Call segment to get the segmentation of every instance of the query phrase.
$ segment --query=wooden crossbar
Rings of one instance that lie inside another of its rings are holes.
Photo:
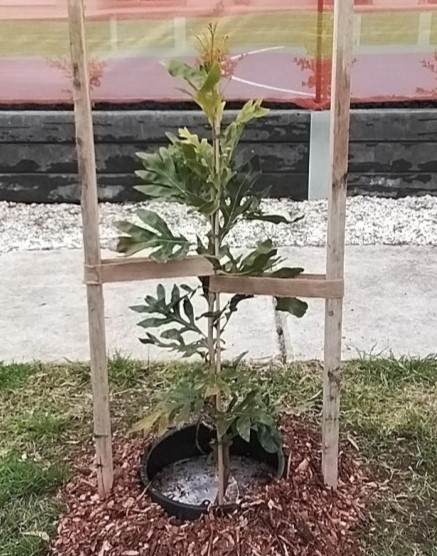
[[[179,260],[171,261],[164,263],[160,263],[147,258],[137,258],[127,259],[123,258],[115,259],[103,259],[99,265],[84,265],[85,284],[96,284],[115,282],[138,281],[153,279],[178,278],[194,276],[208,276],[213,274],[213,268],[210,262],[206,258],[199,256],[194,256]]]
[[[295,297],[333,299],[343,298],[344,293],[344,285],[343,280],[326,280],[325,275],[307,275],[303,274],[296,278],[288,279],[265,277],[234,276],[218,274],[211,277],[210,286],[211,291],[218,293],[229,293],[255,295],[267,295],[281,297]]]
[[[104,283],[187,277],[211,276],[210,287],[211,291],[217,293],[223,293],[257,295],[268,295],[282,297],[298,297],[332,299],[341,299],[344,294],[344,280],[327,280],[325,274],[302,274],[293,279],[274,278],[266,276],[252,276],[226,275],[222,273],[215,274],[212,265],[206,258],[199,256],[192,256],[185,259],[160,263],[147,258],[121,259],[103,259],[99,265],[85,265],[85,284],[90,285],[96,285]]]

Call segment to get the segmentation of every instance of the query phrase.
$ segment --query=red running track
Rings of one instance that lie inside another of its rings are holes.
[[[352,98],[358,102],[372,102],[427,99],[437,99],[437,73],[425,67],[423,62],[433,60],[433,55],[428,53],[366,54],[357,56],[353,67],[352,84]],[[312,77],[310,71],[300,69],[293,54],[278,50],[243,56],[237,65],[233,79],[226,86],[225,95],[228,100],[238,100],[257,97],[272,101],[296,103],[304,107],[314,107],[314,89],[307,81]],[[93,101],[98,102],[125,103],[147,101],[179,101],[184,99],[183,94],[176,90],[177,82],[168,76],[159,59],[153,57],[108,58],[104,67],[100,85],[93,90]],[[69,78],[59,69],[50,67],[46,60],[37,58],[1,58],[0,63],[0,104],[52,104],[69,102],[71,97]],[[326,96],[322,104],[326,106]]]

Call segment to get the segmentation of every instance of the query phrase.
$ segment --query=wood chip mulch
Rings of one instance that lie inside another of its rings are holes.
[[[152,503],[140,485],[138,477],[139,461],[145,449],[145,440],[141,438],[114,439],[115,485],[110,499],[101,502],[97,496],[92,451],[76,461],[74,478],[58,495],[65,509],[59,523],[57,536],[52,543],[51,552],[53,556],[313,556],[355,556],[363,553],[358,537],[357,527],[366,523],[369,515],[370,500],[378,485],[370,480],[366,467],[357,460],[356,452],[348,449],[341,454],[340,484],[336,493],[324,487],[321,475],[320,436],[319,430],[297,418],[287,417],[282,420],[287,466],[287,478],[254,489],[253,493],[244,500],[238,512],[226,517],[219,517],[209,514],[197,521],[181,523],[165,514],[160,507]]]

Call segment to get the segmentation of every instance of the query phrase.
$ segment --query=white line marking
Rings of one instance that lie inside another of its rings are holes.
[[[248,85],[278,92],[282,92],[304,96],[309,97],[315,96],[311,93],[308,93],[287,89],[277,87],[263,84],[247,80],[233,76],[230,76],[232,80]],[[247,56],[284,49],[284,46],[276,46],[272,47],[268,47],[251,51],[237,55],[231,57],[232,60],[241,59]]]
[[[309,97],[314,97],[314,93],[309,93],[288,89],[267,85],[266,85],[241,78],[239,78],[231,75],[231,79],[237,82],[256,87],[269,90],[299,95]]]
[[[246,57],[247,56],[254,55],[266,52],[283,49],[286,47],[282,46],[276,46],[274,47],[268,47],[261,49],[250,51],[246,53],[240,53],[242,54],[232,56],[231,59],[233,60]]]

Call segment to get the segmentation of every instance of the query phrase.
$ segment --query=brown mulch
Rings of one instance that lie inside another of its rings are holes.
[[[60,519],[57,536],[52,545],[51,554],[58,556],[312,556],[355,556],[362,553],[356,530],[357,526],[365,524],[369,514],[370,499],[377,487],[369,478],[366,469],[356,458],[356,453],[349,449],[342,453],[339,489],[335,492],[324,487],[321,475],[320,431],[297,418],[288,417],[281,420],[287,461],[287,478],[259,487],[244,500],[239,511],[232,515],[220,518],[210,514],[197,521],[180,523],[176,519],[167,517],[160,507],[152,503],[142,489],[138,479],[138,466],[145,447],[145,439],[133,438],[116,439],[114,443],[115,483],[113,493],[109,499],[101,501],[96,494],[96,482],[90,453],[80,458],[75,466],[76,476],[58,495],[66,510]]]

